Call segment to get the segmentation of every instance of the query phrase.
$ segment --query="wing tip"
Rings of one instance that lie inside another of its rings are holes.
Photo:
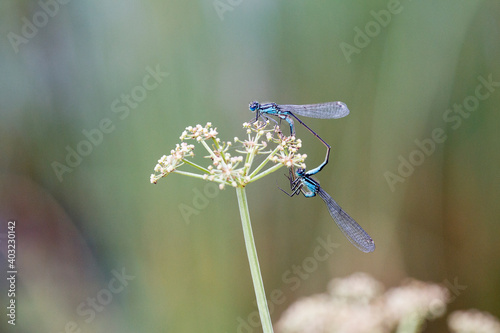
[[[367,244],[363,244],[363,246],[359,248],[362,252],[367,253],[369,253],[374,252],[375,248],[375,243],[371,238],[370,240],[365,243]]]
[[[335,104],[335,105],[339,111],[340,110],[339,114],[339,118],[342,118],[350,114],[350,110],[349,109],[345,103],[340,101],[336,101]]]

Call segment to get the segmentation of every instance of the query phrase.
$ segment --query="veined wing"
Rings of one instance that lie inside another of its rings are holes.
[[[295,105],[279,105],[279,109],[282,111],[289,111],[296,115],[313,118],[328,119],[335,119],[344,117],[349,114],[349,110],[344,102],[336,101],[334,102],[323,103],[317,104]]]
[[[319,188],[318,193],[320,197],[324,200],[332,217],[345,236],[349,239],[349,241],[361,251],[367,253],[375,251],[375,245],[373,240],[354,219],[347,214],[335,201],[330,195],[321,188]]]

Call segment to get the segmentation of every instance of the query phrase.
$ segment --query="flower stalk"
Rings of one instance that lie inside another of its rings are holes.
[[[261,321],[263,332],[267,333],[273,331],[272,323],[269,311],[262,277],[252,230],[245,188],[243,187],[237,187],[236,190],[238,201],[242,225],[246,248],[253,283],[256,296],[257,304]]]
[[[190,126],[183,132],[180,138],[182,142],[172,150],[170,155],[165,155],[160,158],[150,178],[151,183],[156,184],[158,180],[174,173],[219,183],[219,188],[223,189],[226,185],[235,187],[237,196],[246,248],[260,316],[264,333],[274,332],[267,303],[264,286],[253,236],[245,188],[249,184],[266,176],[284,166],[288,168],[296,167],[305,169],[304,161],[307,155],[298,153],[302,141],[292,136],[284,137],[278,127],[268,128],[269,122],[260,127],[258,123],[244,123],[242,127],[246,128],[247,139],[243,141],[235,137],[233,144],[241,146],[233,151],[241,155],[232,156],[229,150],[234,145],[229,141],[222,141],[217,137],[218,131],[208,122],[204,127],[198,125],[194,127]],[[202,145],[208,153],[207,159],[211,159],[212,164],[205,167],[201,166],[190,159],[194,156],[195,145],[184,142],[188,140],[194,140]],[[259,165],[252,172],[252,166],[259,155],[267,155]],[[202,173],[177,170],[185,164]],[[211,147],[206,141],[213,143]],[[269,163],[275,164],[269,167]]]

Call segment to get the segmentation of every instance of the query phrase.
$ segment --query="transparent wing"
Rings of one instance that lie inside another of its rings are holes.
[[[344,117],[349,114],[349,110],[343,102],[336,101],[332,102],[318,104],[296,105],[279,105],[279,109],[282,111],[289,111],[297,115],[313,118],[328,119],[335,119]]]
[[[375,245],[373,239],[364,231],[362,227],[349,216],[335,201],[330,195],[321,188],[319,188],[318,193],[320,197],[324,200],[332,217],[345,236],[349,239],[349,241],[361,251],[367,253],[375,251]]]

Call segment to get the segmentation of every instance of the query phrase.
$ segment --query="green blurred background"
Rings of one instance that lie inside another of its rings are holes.
[[[172,150],[185,126],[212,122],[224,140],[244,135],[240,124],[253,118],[247,107],[252,99],[295,105],[340,100],[348,105],[352,114],[341,120],[304,120],[333,146],[331,162],[317,177],[323,186],[373,237],[378,249],[369,255],[357,251],[338,231],[320,199],[288,198],[275,187],[284,181],[282,170],[250,185],[247,192],[266,291],[282,290],[285,301],[272,307],[273,322],[297,298],[324,291],[328,280],[358,271],[368,272],[391,288],[407,277],[446,284],[454,297],[449,309],[479,308],[500,317],[500,290],[499,239],[500,84],[480,88],[482,78],[500,82],[500,3],[496,1],[373,1],[369,2],[239,1],[61,1],[6,1],[0,3],[0,203],[2,267],[6,267],[6,222],[17,220],[17,326],[10,327],[3,312],[0,331],[33,332],[138,332],[236,332],[241,320],[247,321],[256,308],[234,190],[215,191],[206,202],[197,202],[196,192],[213,191],[213,186],[175,174],[152,186],[148,179],[158,158]],[[294,265],[300,266],[318,247],[318,237],[338,243],[338,248],[297,284],[286,282]],[[299,127],[310,166],[318,164],[324,156],[324,148]],[[415,141],[429,143],[434,129],[442,129],[444,139],[424,156]],[[131,276],[120,292],[108,293],[117,273]],[[88,153],[68,167],[68,149],[80,149]],[[0,279],[2,307],[6,306],[7,281]],[[428,326],[426,332],[442,331],[444,318]],[[197,213],[184,218],[179,207],[198,207]],[[470,102],[472,112],[446,111]],[[85,133],[93,133],[96,144],[84,146]],[[412,170],[399,165],[411,159],[418,164]],[[474,99],[477,89],[490,95],[482,100]],[[101,302],[90,313],[92,298]],[[161,72],[154,81],[148,76],[151,71]],[[58,176],[53,167],[67,165]],[[101,139],[94,129],[107,129]],[[366,39],[358,33],[368,28]],[[135,99],[125,104],[126,94]]]

